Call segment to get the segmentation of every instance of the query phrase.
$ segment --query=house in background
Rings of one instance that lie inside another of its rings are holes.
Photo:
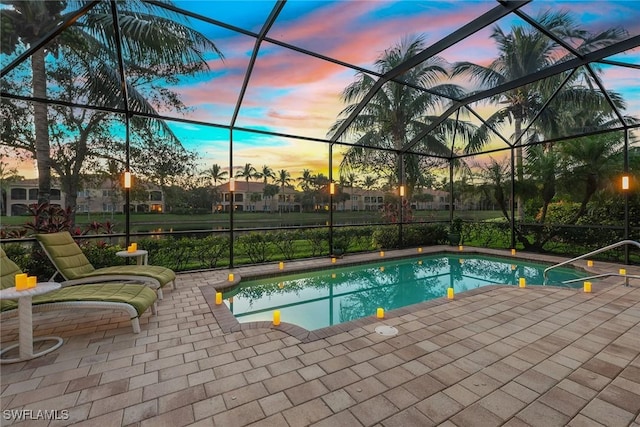
[[[264,183],[258,182],[234,181],[235,190],[233,192],[234,203],[234,212],[301,212],[301,204],[298,198],[302,193],[290,187],[278,188],[277,194],[271,195],[265,195],[265,187]],[[214,203],[213,208],[213,212],[228,212],[231,198],[231,193],[229,189],[229,182],[216,187],[217,195],[217,199]]]
[[[99,184],[88,185],[77,193],[76,213],[124,213],[125,199],[120,184],[109,179],[105,179]],[[6,204],[8,216],[28,215],[28,205],[37,204],[38,183],[36,178],[12,183],[8,186]],[[130,206],[130,212],[164,212],[165,208],[163,193],[157,185],[144,183],[139,186],[143,188],[132,191]],[[66,206],[67,195],[60,190],[59,182],[52,180],[51,203],[62,207]]]

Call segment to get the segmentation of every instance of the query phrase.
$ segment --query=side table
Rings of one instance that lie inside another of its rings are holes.
[[[134,251],[130,252],[126,250],[116,252],[116,255],[120,257],[129,258],[135,257],[136,259],[137,265],[148,265],[148,250],[139,250]]]
[[[52,282],[38,283],[35,287],[27,290],[17,291],[15,287],[0,290],[0,300],[18,300],[19,330],[19,342],[8,347],[0,351],[0,363],[14,363],[29,360],[51,352],[60,347],[64,343],[61,337],[39,337],[33,340],[32,317],[32,297],[54,291],[62,287],[59,283]],[[54,345],[44,350],[33,354],[33,342],[48,341],[49,340],[57,341]],[[19,347],[19,357],[3,359],[1,355],[16,347]]]

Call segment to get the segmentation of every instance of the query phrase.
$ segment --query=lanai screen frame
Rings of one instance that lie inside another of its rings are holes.
[[[0,96],[10,99],[61,105],[120,114],[124,117],[126,130],[125,159],[128,172],[130,155],[129,136],[130,118],[136,116],[225,129],[229,131],[229,166],[232,171],[234,156],[233,150],[234,132],[245,132],[329,144],[329,181],[334,182],[332,162],[333,147],[340,145],[359,146],[341,140],[350,125],[376,93],[385,83],[390,82],[407,85],[400,77],[406,71],[481,30],[490,26],[501,18],[510,14],[516,15],[574,55],[574,59],[559,63],[530,75],[458,99],[450,98],[452,105],[421,133],[408,142],[399,150],[392,150],[399,158],[407,154],[435,157],[431,155],[414,151],[417,144],[447,118],[465,109],[481,120],[483,119],[470,108],[470,104],[537,81],[585,66],[605,96],[606,91],[590,64],[597,63],[640,69],[640,65],[623,63],[604,59],[611,56],[640,46],[640,35],[633,36],[598,50],[583,55],[520,9],[532,1],[498,1],[492,9],[436,42],[389,72],[382,74],[292,45],[269,36],[269,32],[288,0],[277,0],[259,32],[254,32],[158,1],[144,0],[147,3],[245,35],[255,39],[249,63],[229,124],[204,122],[190,119],[149,114],[130,111],[125,82],[127,77],[122,57],[122,43],[117,43],[118,68],[124,89],[124,109],[103,107],[16,95],[3,92]],[[377,77],[376,84],[329,140],[237,126],[237,121],[258,55],[261,45],[265,41],[291,50]],[[515,191],[514,152],[515,148],[556,142],[610,132],[624,132],[624,173],[629,174],[628,162],[630,131],[640,128],[640,123],[629,123],[612,101],[607,97],[608,103],[620,122],[620,126],[529,143],[518,141],[512,142],[497,129],[491,130],[509,146],[470,154],[456,154],[452,149],[450,157],[443,159],[448,161],[450,172],[452,176],[454,161],[475,155],[509,150],[511,165],[510,229],[511,237],[511,247],[515,247]],[[0,71],[0,79],[40,49],[101,2],[94,0],[31,46]],[[234,267],[234,209],[230,209],[230,267]],[[115,40],[120,40],[117,1],[109,0],[114,21]],[[125,190],[126,242],[128,246],[130,237],[129,192]],[[625,193],[624,239],[629,238],[629,194]],[[331,207],[329,226],[329,247],[333,248],[333,210]],[[451,200],[449,216],[453,220],[453,180],[451,180],[450,196]],[[414,89],[429,92],[429,89],[408,85]],[[403,224],[401,220],[398,224],[401,237]],[[629,264],[628,251],[625,251],[625,262]],[[360,146],[369,149],[375,148]]]

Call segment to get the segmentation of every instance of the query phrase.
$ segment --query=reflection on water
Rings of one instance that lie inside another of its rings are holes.
[[[490,284],[518,285],[520,277],[524,277],[528,285],[543,284],[543,270],[548,266],[525,263],[513,264],[515,260],[501,260],[497,258],[444,255],[382,262],[351,267],[333,268],[328,266],[327,270],[245,282],[239,287],[224,293],[224,298],[233,297],[232,303],[225,301],[240,322],[259,321],[271,321],[273,310],[280,309],[282,321],[295,324],[311,330],[374,315],[378,307],[390,310],[445,296],[448,288],[453,286],[455,294]],[[580,277],[580,272],[568,269],[554,269],[549,274],[549,283],[553,284]]]

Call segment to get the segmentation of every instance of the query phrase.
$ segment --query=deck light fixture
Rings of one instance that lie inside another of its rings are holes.
[[[126,189],[130,189],[132,185],[132,176],[130,171],[125,171],[124,174],[124,188]]]
[[[630,177],[627,175],[623,175],[622,177],[621,184],[622,190],[629,190],[630,188]]]

